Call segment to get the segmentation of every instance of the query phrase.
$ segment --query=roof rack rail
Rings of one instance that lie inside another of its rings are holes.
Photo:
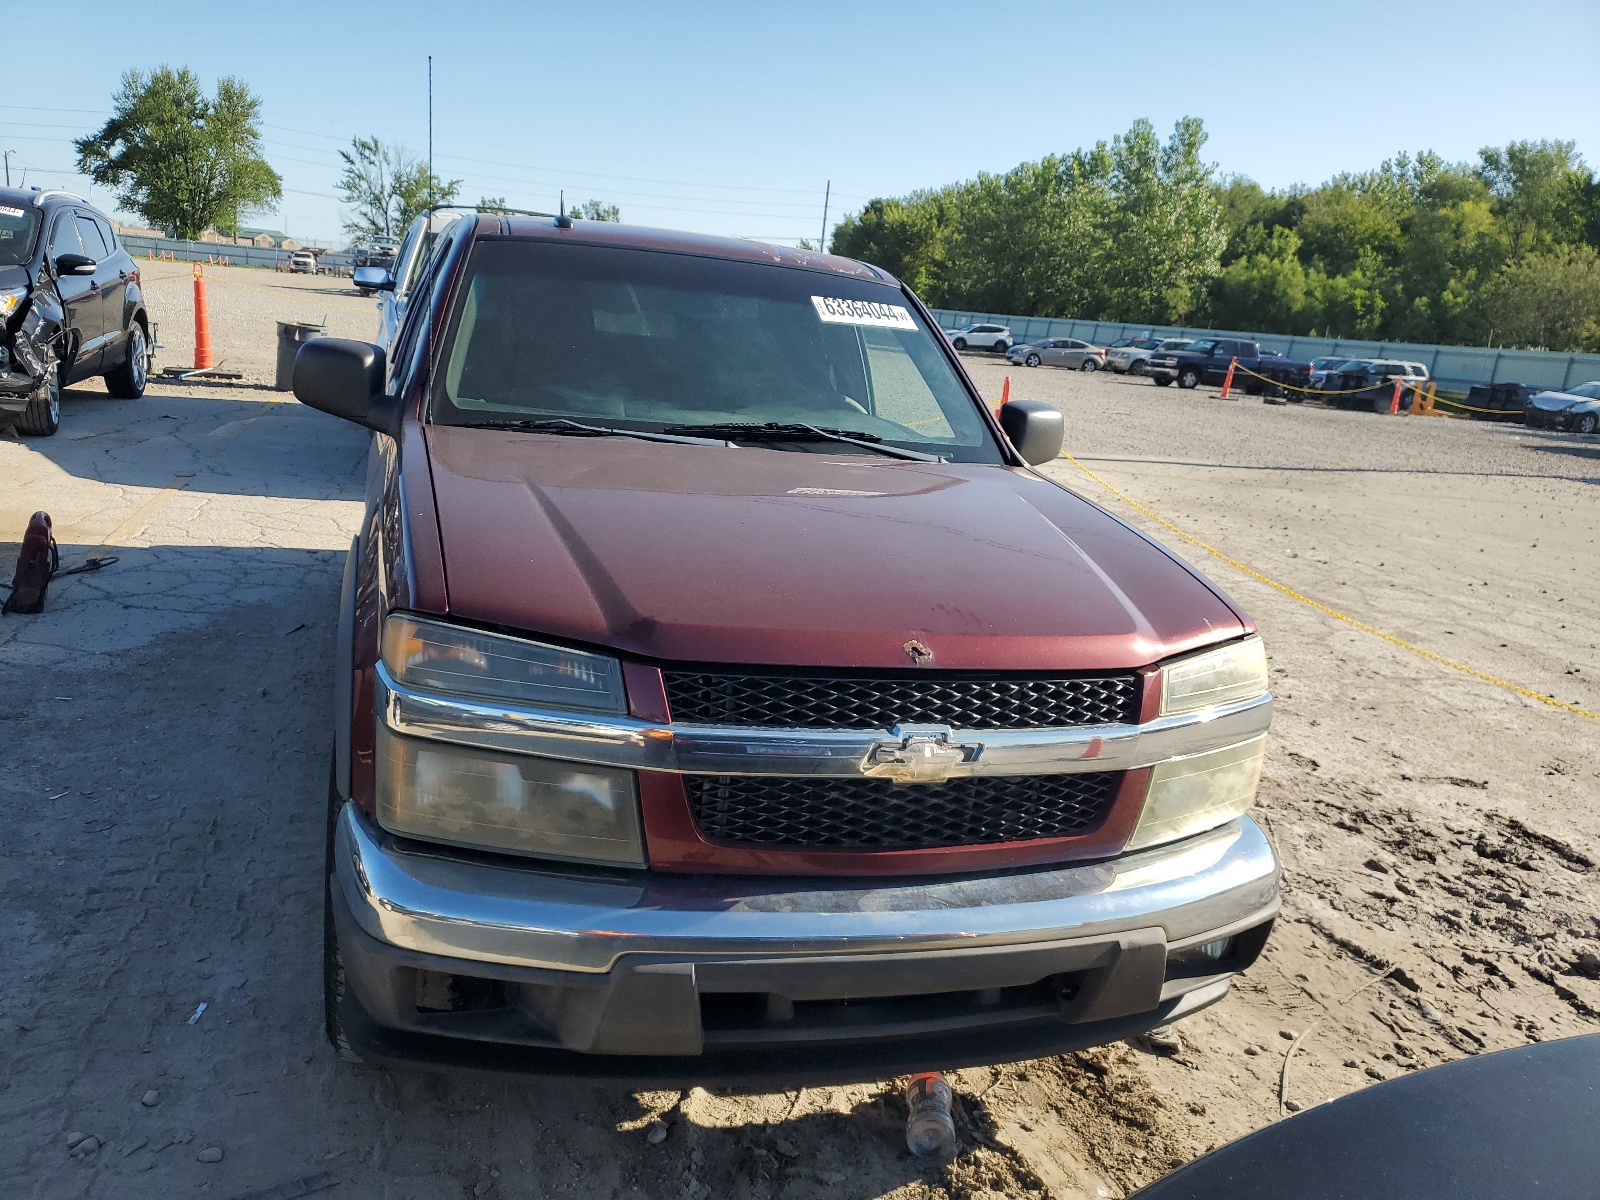
[[[532,210],[496,207],[491,209],[485,209],[478,205],[445,204],[432,206],[427,210],[429,213],[446,210],[457,210],[477,212],[488,215],[515,215],[539,217],[558,218],[558,214]]]
[[[37,190],[32,201],[33,206],[40,207],[47,197],[56,196],[79,202],[88,205],[89,201],[78,194],[59,189],[48,189],[44,190]]]

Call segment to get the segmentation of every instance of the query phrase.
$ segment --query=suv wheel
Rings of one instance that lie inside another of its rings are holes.
[[[1187,389],[1193,389],[1197,387],[1199,383],[1199,376],[1197,371],[1192,368],[1186,368],[1179,375],[1177,381],[1180,387]]]
[[[967,341],[963,338],[958,337],[952,340],[953,348],[958,351],[964,351],[967,347]]]
[[[1003,355],[1009,350],[1009,346],[1007,342],[1002,339],[993,344],[992,349],[997,353]]]
[[[1134,359],[1126,369],[1126,374],[1137,376],[1142,376],[1145,372],[1146,360],[1142,359]]]
[[[139,399],[143,394],[147,384],[148,359],[147,340],[142,323],[136,320],[130,326],[125,340],[127,355],[124,363],[104,376],[108,392],[114,397],[124,399]]]
[[[51,436],[57,432],[60,422],[61,389],[58,365],[52,361],[48,368],[45,382],[35,392],[17,423],[20,432],[34,436]]]

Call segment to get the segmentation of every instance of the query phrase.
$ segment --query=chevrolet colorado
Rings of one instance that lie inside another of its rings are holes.
[[[862,262],[747,242],[545,217],[468,214],[441,232],[391,346],[319,338],[300,348],[292,382],[300,401],[373,429],[364,518],[348,559],[341,603],[325,883],[324,989],[328,1038],[347,1057],[684,1084],[840,1081],[1032,1057],[1127,1037],[1214,1004],[1261,951],[1278,907],[1278,860],[1250,816],[1272,707],[1265,654],[1252,622],[1211,583],[1157,544],[1035,469],[1060,453],[1062,415],[1041,402],[1014,401],[992,416],[925,307],[892,277]]]

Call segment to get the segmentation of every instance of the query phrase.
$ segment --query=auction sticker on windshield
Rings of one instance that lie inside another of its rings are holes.
[[[812,296],[811,300],[822,322],[910,330],[918,328],[909,311],[904,306],[874,302],[817,296]]]

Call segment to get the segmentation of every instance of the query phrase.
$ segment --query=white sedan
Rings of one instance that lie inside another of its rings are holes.
[[[1563,390],[1544,391],[1529,397],[1525,403],[1525,423],[1536,428],[1564,429],[1583,434],[1594,434],[1600,431],[1600,381],[1591,381]]]

